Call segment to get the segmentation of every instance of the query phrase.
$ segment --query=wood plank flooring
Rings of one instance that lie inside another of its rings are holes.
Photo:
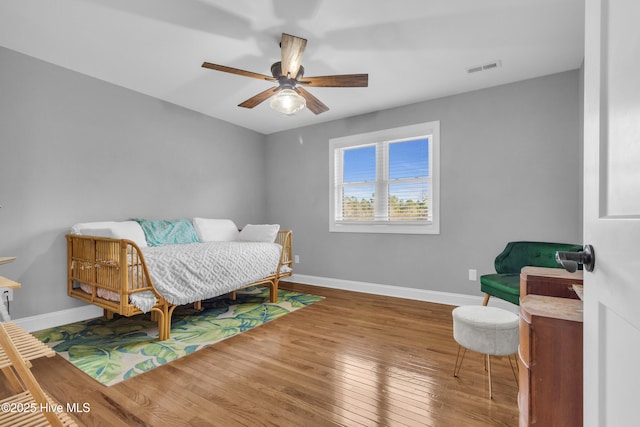
[[[507,359],[492,359],[493,400],[488,399],[488,385],[481,354],[468,352],[458,379],[452,376],[458,346],[452,338],[451,306],[337,290],[291,283],[281,283],[282,288],[324,296],[325,300],[153,370],[110,387],[99,384],[58,356],[34,361],[32,371],[45,389],[61,404],[89,404],[89,411],[73,414],[80,424],[91,426],[397,426],[516,426],[518,422],[517,387]],[[8,393],[6,385],[0,383],[0,397]]]

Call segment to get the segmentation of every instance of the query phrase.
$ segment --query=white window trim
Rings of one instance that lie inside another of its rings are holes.
[[[440,121],[424,123],[331,139],[329,141],[329,162],[330,166],[329,205],[329,232],[337,232],[380,233],[411,234],[440,234],[440,127]],[[337,149],[397,140],[414,138],[422,136],[431,136],[429,157],[431,185],[431,207],[432,221],[425,223],[386,222],[380,223],[366,222],[352,223],[342,223],[335,220],[336,205],[338,202],[336,192],[336,177],[337,169],[335,154]]]

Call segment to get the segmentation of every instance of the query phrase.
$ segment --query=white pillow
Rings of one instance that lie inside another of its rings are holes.
[[[245,241],[262,242],[275,242],[280,226],[279,224],[267,224],[259,225],[247,224],[241,231],[239,234],[239,240]]]
[[[195,217],[192,221],[195,228],[202,242],[219,241],[233,241],[238,240],[239,231],[235,223],[229,219],[211,219],[199,218]]]
[[[144,232],[138,222],[134,221],[105,221],[103,222],[92,222],[75,224],[71,229],[71,234],[112,238],[117,239],[125,239],[133,241],[140,247],[147,247],[147,244]]]

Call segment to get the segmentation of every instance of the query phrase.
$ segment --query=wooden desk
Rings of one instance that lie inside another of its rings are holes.
[[[21,287],[20,283],[14,281],[9,279],[2,276],[0,276],[0,288],[13,288],[13,289]],[[12,262],[17,258],[14,257],[0,257],[0,265]]]
[[[14,281],[9,279],[2,276],[0,276],[0,288],[10,288],[14,289],[19,288],[21,287],[20,283]]]
[[[525,295],[520,302],[519,390],[518,403],[520,414],[519,426],[582,426],[583,422],[583,304],[581,300],[537,295]]]
[[[572,285],[583,285],[583,273],[581,269],[571,274],[564,269],[556,268],[548,268],[528,266],[521,269],[520,278],[520,299],[529,294],[541,295],[564,298],[577,299],[579,298]]]

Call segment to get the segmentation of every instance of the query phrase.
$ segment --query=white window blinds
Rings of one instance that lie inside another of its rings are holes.
[[[429,136],[403,141],[393,141],[339,149],[336,181],[339,200],[336,216],[337,221],[429,221],[429,185],[430,181],[429,170]]]
[[[434,164],[433,157],[436,132],[428,132],[407,137],[405,128],[399,128],[405,131],[398,133],[404,137],[392,138],[393,132],[367,134],[331,140],[332,180],[332,227],[331,231],[340,231],[337,226],[344,225],[362,226],[367,225],[429,225],[434,223],[434,182],[433,178]],[[409,133],[420,130],[425,130],[423,126],[419,128],[411,127]]]

